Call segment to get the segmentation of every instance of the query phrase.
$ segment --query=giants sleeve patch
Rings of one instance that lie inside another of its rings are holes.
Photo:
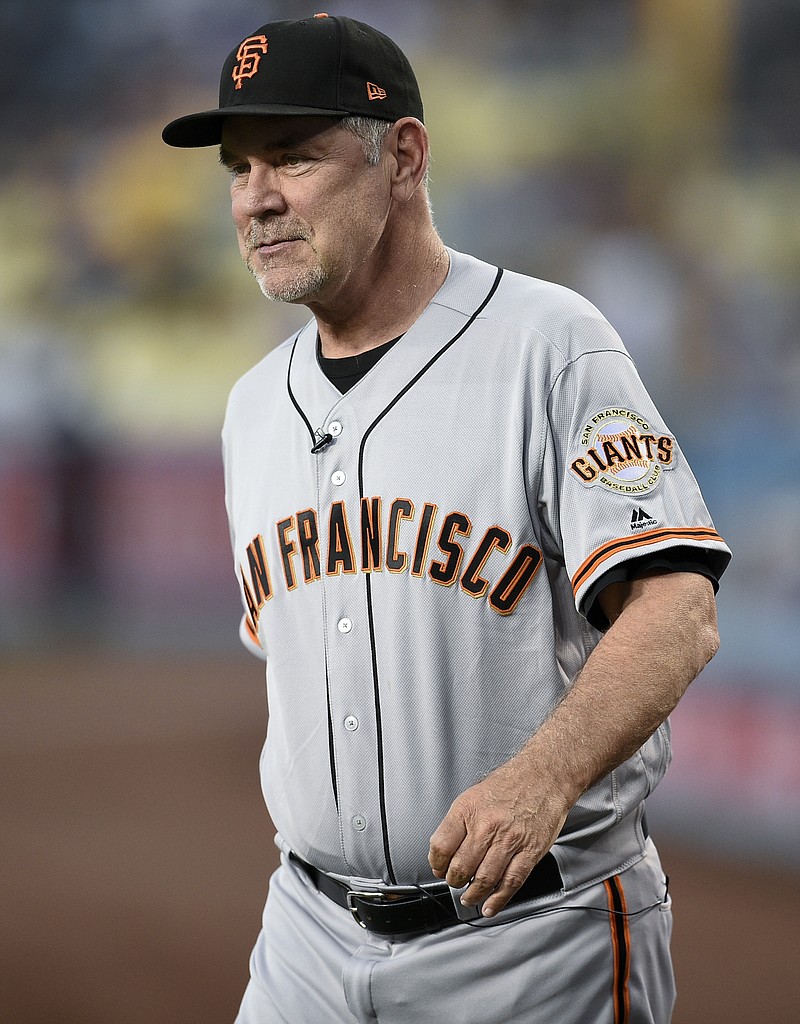
[[[600,486],[622,494],[633,495],[647,492],[656,485],[663,471],[672,468],[675,449],[674,440],[671,436],[655,432],[647,421],[637,413],[624,408],[609,408],[595,414],[582,429],[578,451],[570,463],[570,471],[587,487]]]

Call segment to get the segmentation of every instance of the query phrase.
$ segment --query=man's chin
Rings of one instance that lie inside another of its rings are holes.
[[[253,273],[264,296],[271,301],[289,303],[304,303],[314,297],[319,291],[326,280],[321,270],[301,277],[296,277],[283,280],[276,279],[276,275],[269,275]]]

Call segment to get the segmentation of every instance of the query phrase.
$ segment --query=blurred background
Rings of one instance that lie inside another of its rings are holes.
[[[266,714],[261,666],[237,648],[238,603],[223,508],[218,435],[228,391],[239,375],[306,318],[306,310],[267,304],[239,261],[227,205],[227,179],[212,150],[174,151],[161,144],[160,129],[173,116],[215,106],[219,68],[233,44],[265,21],[316,13],[310,4],[245,0],[1,0],[0,5],[0,645],[0,811],[3,821],[0,935],[0,1019],[27,1023],[230,1022],[235,1014],[275,853],[258,786],[257,762]],[[447,243],[508,268],[565,284],[588,296],[617,327],[697,475],[718,528],[735,552],[718,599],[723,648],[674,715],[675,760],[649,811],[677,897],[675,951],[680,990],[676,1024],[800,1019],[800,434],[800,0],[354,0],[324,9],[369,21],[401,43],[418,72],[433,144],[432,197],[438,226]]]

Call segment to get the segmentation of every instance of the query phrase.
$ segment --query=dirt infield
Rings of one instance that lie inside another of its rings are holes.
[[[232,1022],[246,981],[248,955],[257,931],[268,875],[277,861],[257,779],[257,759],[266,720],[260,666],[247,656],[151,657],[78,652],[55,656],[8,656],[0,659],[4,713],[0,721],[0,808],[3,824],[2,916],[0,920],[0,1017],[15,1024],[224,1024]],[[796,1024],[800,1017],[800,877],[718,861],[676,846],[663,836],[658,843],[672,883],[676,914],[674,953],[680,993],[674,1024]]]

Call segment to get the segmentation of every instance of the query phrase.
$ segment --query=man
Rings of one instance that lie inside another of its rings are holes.
[[[268,298],[308,305],[313,319],[237,382],[223,427],[227,505],[244,608],[243,638],[266,658],[270,721],[262,762],[263,787],[283,857],[271,887],[238,1021],[259,1022],[553,1022],[669,1021],[674,995],[669,953],[670,899],[642,807],[669,762],[668,714],[717,648],[714,590],[731,554],[714,529],[690,471],[613,330],[588,302],[565,289],[498,269],[445,247],[433,225],[427,196],[428,140],[416,79],[396,44],[363,23],[322,15],[262,26],[235,47],[222,69],[219,108],[178,119],[163,131],[169,145],[217,145],[231,176],[232,211],[243,259]]]

